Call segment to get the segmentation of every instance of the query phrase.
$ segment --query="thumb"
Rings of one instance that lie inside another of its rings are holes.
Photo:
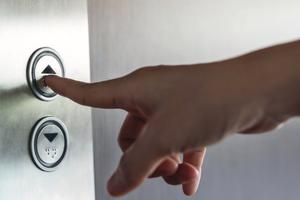
[[[127,102],[128,96],[124,87],[125,79],[121,78],[97,83],[86,83],[73,80],[56,76],[45,76],[44,79],[46,85],[50,87],[53,91],[74,101],[80,104],[88,106],[104,108],[123,108]]]
[[[148,178],[163,161],[165,157],[159,147],[155,144],[155,140],[148,138],[152,138],[143,133],[136,141],[123,155],[120,161],[119,165],[117,169],[108,182],[107,189],[111,196],[120,196],[124,195],[128,193],[140,185],[147,178]]]

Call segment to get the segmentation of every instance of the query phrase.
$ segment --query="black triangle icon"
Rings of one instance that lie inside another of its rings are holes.
[[[58,133],[45,133],[44,135],[48,140],[50,143],[54,141],[53,140],[57,137]]]
[[[42,74],[56,74],[56,72],[54,71],[50,65],[48,65],[42,72]]]

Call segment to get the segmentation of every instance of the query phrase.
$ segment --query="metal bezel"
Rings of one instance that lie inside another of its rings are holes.
[[[56,92],[52,95],[49,95],[40,90],[38,86],[37,85],[37,81],[35,77],[35,70],[37,62],[44,56],[51,56],[57,60],[60,65],[62,72],[62,77],[65,77],[65,72],[64,65],[62,59],[57,51],[49,47],[44,47],[37,49],[30,57],[27,66],[27,73],[26,71],[27,78],[27,82],[30,87],[33,94],[39,99],[43,101],[50,101],[54,100],[57,96]]]
[[[43,171],[48,172],[52,172],[56,170],[62,164],[65,157],[67,156],[69,144],[69,135],[66,127],[64,123],[60,120],[54,117],[50,116],[41,119],[35,124],[32,130],[31,136],[30,139],[30,151],[31,157],[34,163],[37,167]],[[64,136],[65,140],[65,145],[63,153],[58,161],[51,165],[48,164],[41,160],[38,153],[37,148],[37,139],[42,129],[49,124],[53,124],[59,127],[61,130]]]

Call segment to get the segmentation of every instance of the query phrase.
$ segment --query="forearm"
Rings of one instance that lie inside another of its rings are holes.
[[[247,75],[253,77],[253,86],[258,90],[258,95],[266,100],[267,108],[269,113],[279,114],[283,117],[288,117],[300,115],[300,40],[295,42],[289,43],[268,48],[257,51],[232,60],[231,62],[233,62],[243,70],[247,72]]]

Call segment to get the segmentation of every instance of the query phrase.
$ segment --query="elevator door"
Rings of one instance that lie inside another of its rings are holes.
[[[45,75],[53,74],[86,81],[90,80],[87,9],[87,2],[83,0],[9,0],[0,2],[0,199],[45,200],[79,200],[94,199],[93,159],[91,121],[91,109],[76,105],[70,101],[58,96],[40,83],[40,78]]]

